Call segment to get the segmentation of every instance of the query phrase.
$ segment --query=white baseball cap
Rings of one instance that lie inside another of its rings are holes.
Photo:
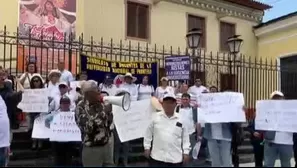
[[[58,86],[59,86],[63,85],[68,86],[68,83],[63,81],[64,82],[60,82]]]
[[[165,93],[163,97],[163,101],[165,99],[172,99],[176,100],[176,96],[174,94],[170,93]]]
[[[281,92],[279,91],[275,91],[271,93],[270,98],[274,98],[272,97],[276,96],[284,97],[284,94]]]

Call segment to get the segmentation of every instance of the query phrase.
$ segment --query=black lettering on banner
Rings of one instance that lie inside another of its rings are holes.
[[[151,75],[152,73],[152,63],[131,62],[118,62],[110,61],[98,58],[92,57],[87,57],[87,64],[86,66],[87,70],[101,71],[104,72],[120,74],[130,73],[134,75]]]

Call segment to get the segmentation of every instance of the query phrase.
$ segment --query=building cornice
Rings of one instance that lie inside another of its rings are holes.
[[[257,27],[254,31],[256,36],[259,37],[268,36],[266,35],[274,34],[279,32],[283,32],[290,29],[296,29],[297,27],[297,16],[293,16],[295,17],[292,17],[270,24],[269,25],[258,28]]]
[[[238,18],[259,23],[261,22],[263,17],[264,13],[263,11],[250,8],[239,5],[233,3],[229,3],[225,1],[219,0],[152,0],[155,1],[155,4],[160,2],[163,1],[171,2],[188,6],[196,8],[217,13],[220,16],[229,16]]]

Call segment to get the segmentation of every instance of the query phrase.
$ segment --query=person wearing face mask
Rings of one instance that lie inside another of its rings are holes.
[[[102,91],[107,92],[110,96],[114,96],[116,93],[117,88],[116,85],[113,84],[113,79],[111,75],[109,74],[108,73],[105,77],[105,81],[104,79],[103,83],[99,84],[99,88],[101,92]]]
[[[138,100],[150,99],[151,97],[152,95],[153,97],[154,92],[154,88],[153,86],[149,84],[149,78],[148,76],[144,76],[142,80],[142,83],[137,85],[138,89]]]
[[[281,163],[281,167],[291,167],[291,160],[293,153],[293,133],[286,132],[272,131],[265,131],[264,134],[264,167],[274,167],[275,163],[275,161],[279,158]],[[283,93],[279,91],[273,91],[275,92],[271,93],[270,98],[273,100],[284,100],[285,98]]]
[[[147,129],[145,134],[143,143],[145,151],[145,155],[149,160],[149,167],[180,167],[184,164],[188,164],[189,160],[190,144],[189,139],[189,135],[186,124],[183,120],[179,113],[175,113],[176,102],[176,98],[174,93],[168,93],[164,95],[162,102],[163,111],[158,113],[152,120]]]
[[[208,92],[208,89],[204,86],[202,85],[202,81],[200,79],[196,79],[195,82],[195,84],[189,88],[188,93],[193,95],[196,96],[204,92]]]

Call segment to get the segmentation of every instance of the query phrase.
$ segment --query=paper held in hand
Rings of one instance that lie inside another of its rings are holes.
[[[48,116],[48,115],[44,113],[45,114],[42,114],[35,119],[34,122],[32,134],[32,138],[39,139],[48,139],[50,134],[50,129],[45,126],[45,121]]]
[[[255,129],[257,130],[274,131],[287,132],[291,132],[296,133],[297,131],[297,100],[261,100],[256,102],[256,108]]]
[[[150,122],[152,117],[152,113],[156,113],[153,108],[151,104],[151,99],[146,99],[148,100],[133,101],[131,102],[131,106],[129,110],[128,111],[124,111],[121,107],[114,105],[113,106],[114,121],[120,141],[122,142],[126,142],[132,140],[140,138],[143,138],[147,128]]]
[[[221,92],[219,93],[209,93],[201,94],[197,96],[197,101],[199,105],[198,112],[198,122],[203,123],[218,123],[239,122],[246,122],[246,118],[245,113],[243,109],[244,105],[244,98],[242,93],[230,92]]]
[[[73,142],[71,141],[77,142],[81,141],[81,134],[80,130],[77,125],[75,121],[75,116],[74,112],[59,112],[59,113],[55,115],[53,120],[50,126],[50,141],[63,142]]]
[[[17,107],[23,110],[23,112],[32,113],[47,113],[49,110],[48,89],[44,88],[45,89],[25,89],[22,95],[22,99],[20,103],[19,103]]]

